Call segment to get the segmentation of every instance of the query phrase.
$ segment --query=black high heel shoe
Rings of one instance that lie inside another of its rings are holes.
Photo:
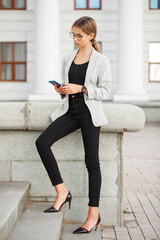
[[[64,204],[67,202],[69,203],[69,210],[71,207],[71,202],[72,196],[70,192],[69,190],[65,200],[61,205],[58,210],[53,207],[53,205],[44,211],[45,212],[59,212],[61,208],[63,205]]]
[[[90,233],[95,226],[95,232],[97,229],[98,225],[101,221],[100,214],[98,214],[98,219],[96,225],[89,231],[86,229],[82,227],[77,228],[73,233],[76,234],[86,233]]]

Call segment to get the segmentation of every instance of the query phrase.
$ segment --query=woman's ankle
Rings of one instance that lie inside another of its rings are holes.
[[[88,216],[87,218],[90,219],[97,219],[98,215],[98,207],[89,207]]]
[[[64,184],[65,183],[62,183],[55,186],[55,188],[58,196],[59,195],[63,195],[63,194],[68,192],[68,190]]]

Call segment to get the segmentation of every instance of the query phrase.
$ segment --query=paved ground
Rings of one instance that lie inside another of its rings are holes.
[[[124,209],[124,227],[115,226],[113,227],[102,228],[102,239],[109,240],[155,240],[160,239],[160,124],[146,124],[145,128],[138,132],[124,133],[124,138],[123,142],[124,148],[123,154],[124,162]]]

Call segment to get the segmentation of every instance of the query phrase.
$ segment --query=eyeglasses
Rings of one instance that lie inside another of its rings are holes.
[[[72,39],[73,38],[74,39],[76,35],[77,40],[81,41],[79,40],[81,40],[83,36],[80,34],[75,34],[72,32],[69,33]]]

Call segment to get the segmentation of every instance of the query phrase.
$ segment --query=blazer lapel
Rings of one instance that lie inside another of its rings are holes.
[[[88,83],[89,83],[90,79],[90,77],[92,74],[95,67],[96,61],[97,54],[96,56],[97,51],[93,48],[89,61],[89,62],[86,73],[84,85]]]
[[[90,77],[88,77],[92,74],[96,61],[96,51],[93,47],[92,51],[89,61],[89,63],[87,69],[85,79],[85,83],[83,84],[87,84],[90,80]],[[67,64],[65,68],[65,83],[69,83],[69,77],[68,75],[69,69],[73,60],[75,57],[79,49],[78,48],[75,50],[69,55]]]

